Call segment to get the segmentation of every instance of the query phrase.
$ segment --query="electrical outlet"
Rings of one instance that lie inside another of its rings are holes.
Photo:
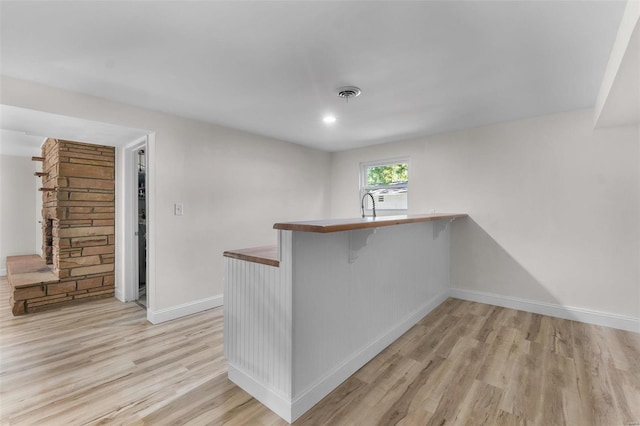
[[[181,203],[178,203],[174,204],[174,215],[178,216],[182,216],[183,214],[183,204]]]

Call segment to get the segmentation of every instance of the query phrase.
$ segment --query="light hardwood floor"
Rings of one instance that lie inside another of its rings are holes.
[[[450,425],[631,425],[640,423],[640,335],[631,333],[450,298],[297,421],[300,425]],[[14,425],[78,425],[91,424],[178,425],[282,425],[287,424],[227,379],[222,337],[223,320],[221,308],[155,326],[146,322],[145,313],[136,303],[123,304],[111,298],[20,317],[11,317],[6,279],[0,277],[0,423]]]

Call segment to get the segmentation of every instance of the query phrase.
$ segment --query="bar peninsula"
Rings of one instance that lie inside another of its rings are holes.
[[[449,265],[450,223],[457,218],[465,218],[467,214],[429,214],[275,223],[279,244],[275,246],[225,251],[224,255],[225,267],[224,351],[228,362],[228,378],[288,422],[293,422],[447,298],[449,286]]]

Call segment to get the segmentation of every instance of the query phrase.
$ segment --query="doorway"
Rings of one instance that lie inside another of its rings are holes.
[[[120,166],[118,192],[116,232],[121,243],[117,250],[116,275],[116,298],[124,302],[134,302],[147,310],[147,319],[154,324],[153,313],[155,296],[153,258],[154,260],[153,185],[154,180],[153,171],[153,151],[155,134],[151,133],[146,136],[132,142],[117,152],[118,162]]]
[[[138,263],[137,272],[137,303],[146,309],[148,305],[147,300],[147,198],[146,194],[147,182],[147,167],[146,146],[135,150],[137,181],[137,201],[136,205],[137,213],[137,232],[136,230],[137,242]]]

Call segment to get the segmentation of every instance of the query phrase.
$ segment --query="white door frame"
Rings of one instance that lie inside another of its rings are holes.
[[[155,194],[154,151],[155,133],[151,133],[141,139],[137,139],[125,147],[116,149],[119,182],[116,188],[117,205],[116,210],[116,241],[117,247],[116,254],[118,261],[116,265],[116,297],[123,302],[138,300],[138,238],[136,234],[138,230],[137,204],[138,200],[137,185],[137,163],[136,154],[139,149],[145,149],[146,159],[146,214],[147,236],[147,318],[155,305],[155,251],[154,247],[155,237],[154,228],[155,216]]]

